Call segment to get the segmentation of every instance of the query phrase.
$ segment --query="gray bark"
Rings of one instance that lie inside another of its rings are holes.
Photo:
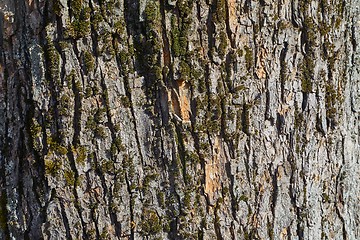
[[[360,174],[359,161],[360,63],[359,56],[360,2],[356,0],[315,0],[309,1],[233,0],[1,0],[0,8],[0,239],[360,239]]]

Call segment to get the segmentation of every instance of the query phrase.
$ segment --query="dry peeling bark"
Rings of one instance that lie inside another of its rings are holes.
[[[315,0],[309,1],[267,0],[1,0],[0,5],[0,239],[360,239],[360,174],[359,161],[360,63],[359,56],[360,2],[356,0]]]

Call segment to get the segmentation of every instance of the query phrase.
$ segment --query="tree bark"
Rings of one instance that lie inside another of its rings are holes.
[[[359,166],[360,58],[359,52],[360,0],[273,1],[265,0],[1,0],[0,8],[0,239],[351,239],[360,239],[360,170]]]

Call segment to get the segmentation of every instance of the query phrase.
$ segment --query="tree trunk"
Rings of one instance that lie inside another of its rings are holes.
[[[360,79],[360,0],[354,0],[280,0],[30,0],[0,0],[0,239],[351,239],[360,239],[360,149],[359,145]]]

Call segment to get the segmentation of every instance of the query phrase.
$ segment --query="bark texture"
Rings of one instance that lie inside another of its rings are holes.
[[[0,239],[351,239],[360,239],[360,150],[359,146],[360,80],[360,0],[354,0],[122,0],[0,0]]]

